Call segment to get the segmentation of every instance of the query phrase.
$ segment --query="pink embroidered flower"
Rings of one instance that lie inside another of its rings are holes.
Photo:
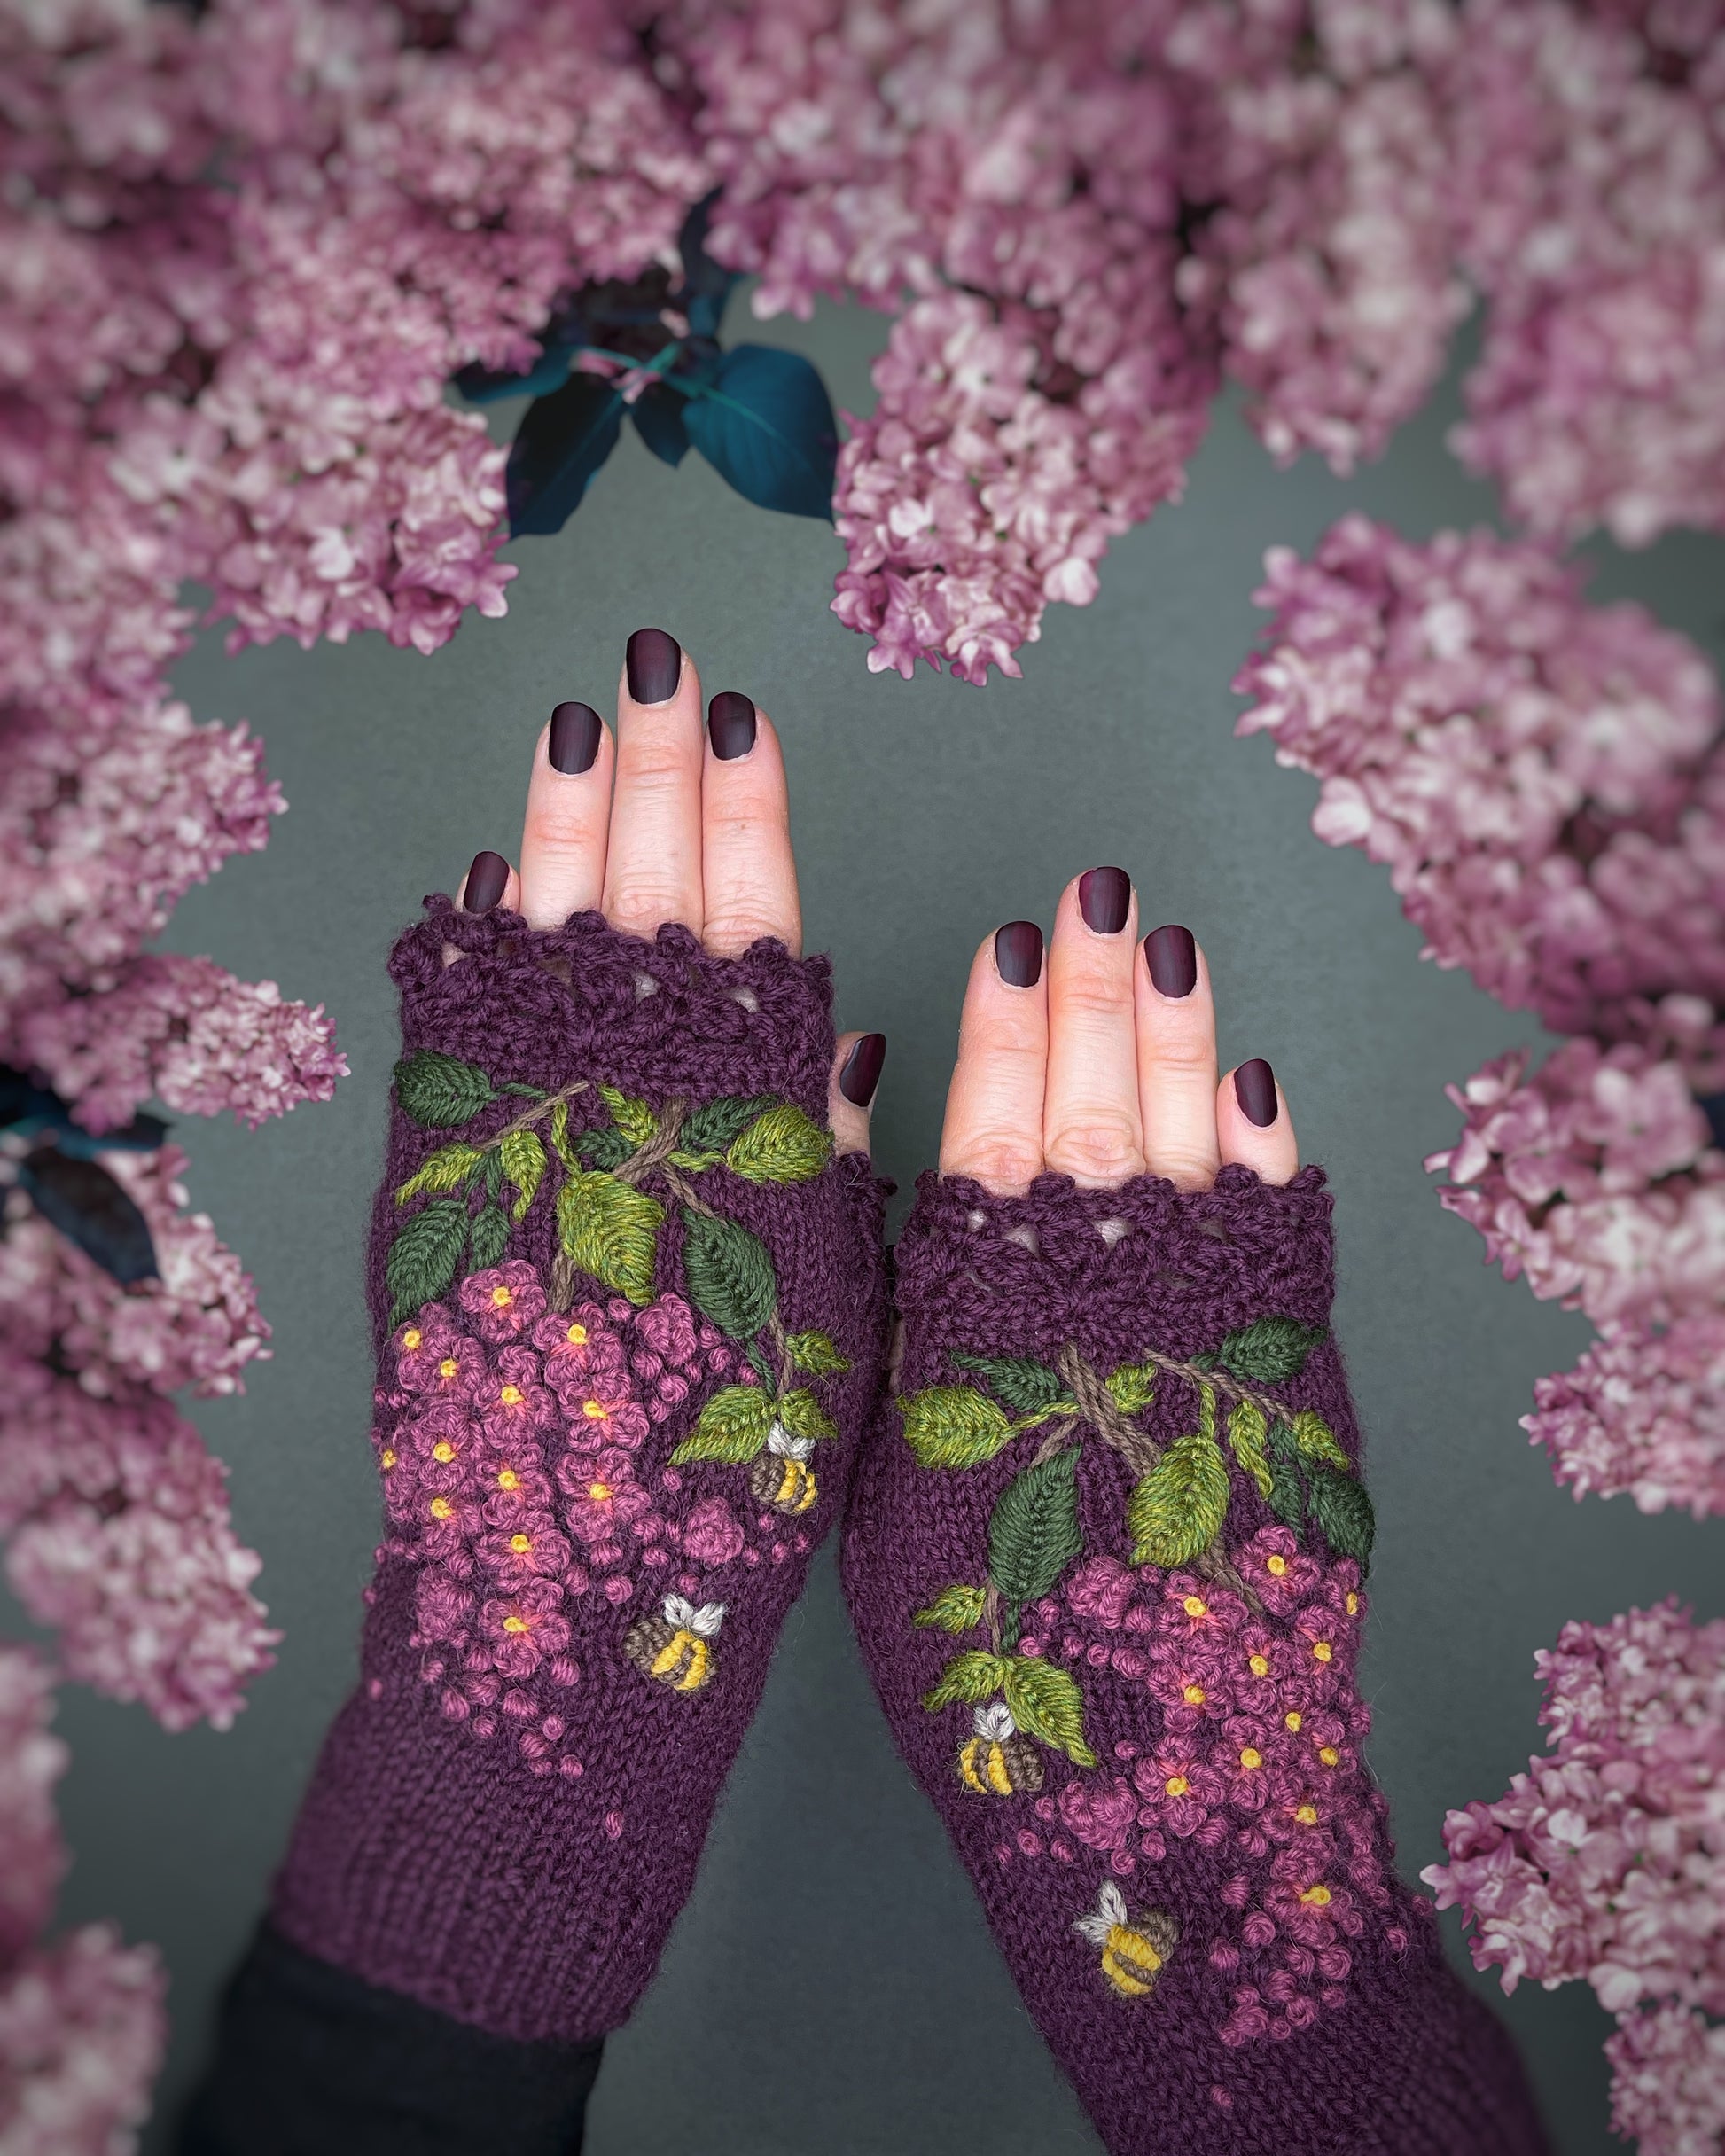
[[[1188,1643],[1220,1642],[1239,1630],[1248,1617],[1245,1603],[1230,1590],[1183,1571],[1174,1571],[1164,1578],[1156,1631],[1163,1638]]]
[[[722,1497],[713,1497],[696,1504],[683,1526],[681,1537],[683,1549],[697,1562],[708,1566],[720,1566],[734,1560],[744,1550],[745,1533],[730,1507]]]
[[[1060,1819],[1075,1839],[1089,1847],[1112,1853],[1128,1847],[1137,1823],[1139,1801],[1127,1780],[1116,1776],[1107,1789],[1078,1780],[1068,1782],[1059,1792],[1058,1802]]]
[[[646,1410],[628,1394],[626,1386],[600,1388],[596,1382],[585,1391],[566,1391],[561,1395],[564,1410],[571,1426],[571,1442],[577,1446],[607,1445],[633,1450],[645,1440],[652,1426]]]
[[[567,1621],[559,1613],[563,1590],[552,1580],[539,1578],[527,1582],[511,1596],[486,1602],[480,1612],[480,1628],[496,1669],[503,1676],[519,1680],[532,1676],[546,1657],[560,1654],[569,1644],[571,1634]]]
[[[410,1392],[474,1401],[482,1399],[490,1381],[490,1370],[484,1350],[477,1341],[457,1334],[443,1313],[428,1310],[423,1315],[427,1322],[404,1328],[400,1337],[404,1346],[398,1366],[401,1384]],[[412,1348],[405,1345],[417,1332],[418,1339]]]
[[[1269,1718],[1286,1691],[1290,1680],[1304,1676],[1301,1656],[1282,1630],[1261,1621],[1248,1624],[1232,1644],[1227,1668],[1229,1688],[1237,1705],[1246,1713]]]
[[[1293,1622],[1297,1646],[1303,1647],[1302,1661],[1307,1660],[1319,1683],[1325,1677],[1339,1678],[1354,1644],[1352,1623],[1322,1603],[1301,1609]]]
[[[1320,1709],[1303,1715],[1298,1739],[1302,1746],[1305,1771],[1322,1785],[1342,1779],[1356,1762],[1346,1721],[1334,1712]]]
[[[481,1440],[473,1465],[474,1485],[481,1496],[487,1524],[497,1527],[510,1527],[523,1512],[547,1512],[553,1501],[552,1483],[543,1469],[539,1449],[524,1441],[500,1449]]]
[[[415,1317],[396,1329],[391,1342],[396,1356],[397,1383],[407,1392],[420,1393],[435,1389],[443,1382],[437,1374],[437,1365],[456,1351],[462,1336],[447,1312],[440,1305],[429,1304]]]
[[[550,1513],[523,1511],[515,1519],[484,1535],[479,1551],[488,1568],[503,1586],[512,1590],[538,1575],[562,1580],[572,1563],[572,1550],[567,1539],[558,1532]]]
[[[696,1362],[699,1346],[695,1320],[688,1303],[673,1293],[637,1313],[634,1321],[635,1331],[649,1350],[670,1369],[682,1370]]]
[[[1276,1745],[1274,1732],[1247,1717],[1231,1716],[1224,1724],[1222,1740],[1211,1750],[1211,1762],[1222,1779],[1226,1801],[1237,1809],[1253,1812],[1262,1809],[1275,1792]]]
[[[579,1305],[567,1313],[542,1316],[533,1329],[533,1340],[544,1355],[544,1378],[556,1392],[566,1412],[596,1386],[618,1393],[628,1392],[627,1366],[621,1342],[599,1307],[589,1302]]]
[[[1227,1713],[1230,1705],[1225,1665],[1219,1652],[1205,1651],[1207,1642],[1153,1656],[1146,1681],[1151,1692],[1167,1710],[1165,1720],[1168,1730],[1190,1730],[1203,1718],[1217,1719]]]
[[[652,1508],[650,1495],[634,1478],[634,1464],[629,1453],[616,1447],[567,1455],[559,1464],[556,1474],[566,1497],[564,1517],[572,1533],[593,1548],[596,1561],[602,1548],[612,1546],[625,1525]]]
[[[1068,1605],[1075,1615],[1094,1621],[1111,1630],[1120,1629],[1138,1582],[1132,1569],[1108,1556],[1096,1556],[1079,1567],[1066,1583],[1064,1591]]]
[[[418,1529],[420,1548],[425,1556],[447,1561],[462,1558],[482,1526],[482,1514],[479,1504],[450,1472],[448,1481],[422,1480],[416,1496],[412,1517]]]
[[[415,1598],[417,1629],[425,1641],[458,1643],[464,1639],[475,1607],[474,1597],[440,1566],[431,1565],[422,1570],[416,1583]]]
[[[1262,1528],[1237,1555],[1237,1567],[1248,1585],[1254,1589],[1268,1611],[1280,1615],[1290,1614],[1323,1578],[1322,1567],[1312,1556],[1301,1551],[1293,1533],[1284,1526],[1274,1525]]]
[[[1328,1949],[1337,1944],[1346,1919],[1357,1918],[1355,1904],[1349,1890],[1322,1872],[1298,1861],[1285,1866],[1278,1860],[1276,1877],[1264,1895],[1264,1906],[1284,1933],[1297,1943],[1311,1949]]]
[[[1365,1597],[1361,1590],[1359,1567],[1351,1560],[1344,1558],[1332,1566],[1323,1580],[1318,1592],[1318,1598],[1346,1631],[1354,1633],[1362,1623],[1365,1613]]]
[[[1171,1737],[1149,1760],[1139,1760],[1133,1770],[1133,1781],[1147,1806],[1140,1816],[1144,1825],[1159,1825],[1183,1839],[1195,1833],[1207,1820],[1211,1808],[1223,1801],[1222,1779],[1203,1760],[1197,1746]]]
[[[498,1344],[514,1340],[545,1313],[547,1298],[534,1267],[523,1260],[511,1260],[469,1277],[461,1283],[457,1294],[461,1305],[472,1319],[481,1338]]]
[[[441,1484],[468,1473],[468,1459],[478,1433],[464,1399],[434,1396],[417,1417],[398,1426],[391,1447],[399,1457],[398,1465],[418,1484],[432,1480]]]
[[[540,1363],[531,1348],[516,1344],[501,1349],[490,1379],[478,1402],[480,1418],[488,1440],[500,1449],[550,1435],[557,1427],[556,1406],[540,1378]]]

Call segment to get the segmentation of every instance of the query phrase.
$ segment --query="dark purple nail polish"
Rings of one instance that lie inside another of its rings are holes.
[[[482,914],[493,909],[503,897],[509,877],[509,863],[494,851],[483,850],[475,855],[465,879],[462,902],[462,910],[470,914]]]
[[[1166,925],[1154,929],[1145,941],[1146,964],[1154,988],[1164,998],[1181,1000],[1191,993],[1198,982],[1196,942],[1190,930],[1180,925]]]
[[[682,652],[677,641],[661,629],[649,628],[635,631],[628,639],[626,653],[626,669],[630,697],[638,704],[652,705],[667,702],[675,694],[680,680]]]
[[[880,1033],[863,1034],[853,1045],[839,1073],[839,1088],[845,1098],[858,1106],[868,1107],[876,1093],[886,1057],[887,1039]]]
[[[997,930],[995,941],[995,953],[997,973],[1003,984],[1019,988],[1031,988],[1039,982],[1042,967],[1043,939],[1040,926],[1031,922],[1019,921],[1007,924]]]
[[[741,692],[725,691],[715,694],[709,701],[707,718],[709,737],[714,753],[718,760],[731,761],[745,756],[753,747],[757,733],[757,710],[752,700]]]
[[[1278,1111],[1276,1082],[1270,1064],[1261,1058],[1253,1058],[1237,1066],[1234,1074],[1236,1097],[1242,1112],[1254,1126],[1265,1129],[1276,1121]]]
[[[604,729],[600,716],[592,707],[579,700],[559,702],[551,715],[547,748],[548,759],[554,769],[564,775],[578,775],[587,772],[596,761]]]
[[[1085,873],[1079,879],[1078,894],[1081,913],[1087,926],[1095,933],[1108,935],[1117,933],[1125,926],[1129,909],[1132,885],[1125,871],[1116,867],[1098,867]]]

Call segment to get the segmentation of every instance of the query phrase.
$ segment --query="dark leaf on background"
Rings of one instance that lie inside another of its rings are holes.
[[[625,407],[622,397],[608,380],[588,372],[573,375],[560,390],[535,401],[527,410],[508,457],[506,490],[511,536],[558,532],[578,505],[590,480],[617,444]]]
[[[817,371],[801,355],[778,348],[744,345],[723,355],[709,393],[691,398],[684,418],[691,442],[738,492],[760,506],[830,520],[839,439],[831,403]]]
[[[676,300],[688,316],[691,335],[706,338],[716,338],[730,293],[737,283],[738,273],[714,262],[706,250],[706,238],[712,210],[721,191],[715,190],[691,209],[678,238],[685,280]]]
[[[42,1215],[123,1286],[157,1277],[158,1269],[148,1224],[132,1198],[98,1161],[69,1156],[52,1145],[35,1148],[20,1165],[20,1182]]]
[[[660,383],[649,387],[630,408],[634,424],[645,445],[655,456],[675,468],[680,463],[691,446],[684,423],[684,396]]]
[[[464,368],[454,376],[455,386],[469,402],[484,403],[521,394],[545,396],[560,387],[568,379],[571,356],[568,348],[548,345],[530,370],[521,373],[500,372],[475,365]]]

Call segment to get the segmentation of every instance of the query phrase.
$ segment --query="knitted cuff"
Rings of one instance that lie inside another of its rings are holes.
[[[967,1179],[926,1176],[896,1254],[904,1349],[896,1393],[860,1466],[846,1527],[845,1583],[868,1662],[900,1747],[944,1819],[1028,2004],[1112,2152],[1396,2151],[1396,2156],[1528,2156],[1544,2143],[1507,2037],[1444,1965],[1430,1909],[1395,1878],[1383,1801],[1360,1756],[1370,1718],[1353,1678],[1373,1525],[1342,1363],[1331,1333],[1331,1200],[1315,1168],[1278,1189],[1230,1167],[1203,1193],[1151,1179],[1095,1193],[1045,1175],[1022,1199],[997,1199]]]
[[[518,2041],[587,2041],[617,2026],[645,1985],[691,1883],[720,1786],[758,1701],[777,1635],[848,1478],[848,1451],[878,1385],[884,1303],[879,1192],[862,1155],[834,1160],[824,1117],[832,1042],[828,965],[765,942],[722,962],[675,926],[645,943],[586,915],[542,934],[504,912],[467,918],[435,899],[392,957],[404,1014],[386,1177],[374,1213],[370,1283],[379,1364],[373,1433],[387,1519],[364,1631],[361,1683],[328,1737],[275,1893],[274,1923],[293,1944],[365,1980]]]

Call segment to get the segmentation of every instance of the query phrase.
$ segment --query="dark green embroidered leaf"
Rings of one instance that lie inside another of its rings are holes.
[[[736,1137],[725,1152],[726,1164],[737,1174],[754,1183],[791,1183],[809,1180],[818,1175],[830,1159],[833,1144],[831,1133],[814,1122],[800,1107],[784,1102],[767,1110]]]
[[[480,1166],[484,1157],[480,1151],[459,1141],[439,1148],[427,1157],[418,1171],[394,1192],[394,1201],[399,1207],[422,1192],[446,1193],[457,1188],[475,1168]]]
[[[1147,1363],[1122,1365],[1106,1379],[1107,1388],[1122,1413],[1130,1416],[1143,1412],[1152,1402],[1157,1371],[1154,1364]]]
[[[1314,1411],[1307,1410],[1295,1415],[1292,1423],[1292,1436],[1300,1454],[1308,1459],[1320,1461],[1346,1473],[1352,1472],[1352,1464],[1327,1423]]]
[[[794,1366],[804,1373],[816,1376],[837,1374],[847,1371],[851,1365],[829,1336],[823,1332],[810,1331],[788,1335],[785,1343],[786,1350]]]
[[[513,1219],[519,1223],[525,1216],[542,1182],[548,1161],[542,1140],[531,1130],[523,1129],[504,1134],[498,1149],[503,1168],[515,1187],[517,1194],[512,1210]]]
[[[1064,1380],[1053,1371],[1033,1358],[995,1358],[956,1355],[953,1363],[984,1378],[1002,1401],[1017,1413],[1032,1413],[1050,1406],[1068,1396]]]
[[[425,1303],[441,1297],[452,1284],[468,1234],[468,1206],[462,1199],[444,1197],[433,1199],[406,1223],[393,1242],[386,1263],[386,1281],[392,1298],[392,1324]]]
[[[988,1527],[989,1574],[1003,1597],[1013,1605],[1034,1601],[1050,1592],[1065,1567],[1083,1550],[1077,1508],[1075,1470],[1081,1448],[1073,1446],[1024,1470],[1007,1485],[995,1505]]]
[[[1218,1356],[1222,1364],[1245,1379],[1265,1383],[1283,1383],[1300,1374],[1312,1348],[1325,1337],[1324,1328],[1306,1325],[1290,1318],[1271,1316],[1226,1334],[1221,1345]]]
[[[496,1204],[486,1204],[473,1218],[470,1231],[470,1249],[474,1270],[483,1270],[497,1263],[507,1244],[510,1222],[503,1208]]]
[[[776,1394],[778,1377],[770,1360],[758,1344],[750,1341],[745,1348],[745,1357],[761,1378],[769,1394]]]
[[[642,1306],[652,1301],[657,1231],[665,1215],[658,1200],[603,1172],[589,1173],[571,1172],[557,1196],[557,1215],[563,1252],[582,1273]]]
[[[483,1183],[486,1196],[494,1200],[497,1199],[501,1191],[503,1172],[501,1152],[496,1146],[486,1149]]]
[[[934,1387],[901,1398],[898,1402],[904,1426],[904,1436],[922,1466],[967,1468],[993,1458],[1015,1435],[1012,1426],[998,1402],[969,1387]]]
[[[1042,1744],[1064,1752],[1081,1768],[1093,1768],[1097,1761],[1085,1740],[1082,1696],[1075,1681],[1065,1669],[1034,1658],[1014,1656],[1006,1661],[1003,1683],[1006,1703],[1019,1729]]]
[[[396,1096],[404,1114],[425,1129],[449,1129],[466,1123],[496,1097],[490,1078],[479,1067],[438,1051],[422,1050],[397,1063],[394,1068]]]
[[[763,1449],[773,1423],[773,1402],[761,1387],[733,1385],[719,1391],[705,1404],[693,1432],[675,1449],[670,1457],[674,1466],[699,1460],[714,1460],[737,1465],[754,1458]]]
[[[1271,1463],[1271,1486],[1267,1497],[1269,1508],[1277,1519],[1300,1537],[1306,1511],[1305,1492],[1300,1475],[1292,1458],[1278,1454]]]
[[[602,1083],[598,1088],[599,1094],[611,1112],[616,1129],[627,1141],[631,1151],[646,1144],[655,1134],[656,1124],[653,1113],[645,1102],[626,1095],[612,1086]]]
[[[685,1211],[684,1269],[691,1298],[704,1315],[732,1339],[747,1340],[767,1324],[776,1305],[777,1287],[771,1260],[764,1246],[753,1234],[736,1223]]]
[[[1292,1462],[1300,1457],[1291,1424],[1284,1417],[1277,1417],[1271,1421],[1268,1434],[1268,1449],[1273,1457]]]
[[[1334,1554],[1354,1558],[1365,1573],[1375,1536],[1375,1518],[1370,1496],[1356,1478],[1321,1465],[1311,1472],[1308,1505],[1309,1515]]]
[[[800,1388],[782,1394],[776,1408],[777,1418],[790,1435],[818,1441],[834,1439],[839,1434],[836,1426],[810,1391]]]
[[[683,1124],[680,1135],[681,1144],[692,1152],[722,1153],[748,1123],[774,1105],[771,1095],[748,1098],[722,1097],[691,1110]]]
[[[608,1170],[620,1167],[634,1150],[622,1132],[613,1127],[583,1132],[574,1142],[573,1151],[585,1162],[594,1168]]]
[[[1265,1449],[1267,1420],[1264,1411],[1254,1401],[1235,1401],[1229,1415],[1227,1429],[1230,1446],[1239,1465],[1251,1475],[1261,1497],[1269,1500],[1273,1477]]]
[[[917,1627],[934,1627],[956,1636],[982,1624],[986,1609],[986,1589],[956,1583],[940,1591],[930,1604],[915,1614],[912,1621]]]
[[[973,1650],[960,1655],[947,1665],[935,1686],[923,1697],[923,1706],[931,1712],[957,1703],[980,1704],[990,1699],[1003,1685],[1007,1665],[1002,1657]]]
[[[1134,1545],[1132,1562],[1169,1567],[1186,1564],[1209,1545],[1222,1527],[1231,1489],[1225,1458],[1214,1440],[1199,1431],[1175,1439],[1132,1492],[1128,1504],[1128,1524]]]

